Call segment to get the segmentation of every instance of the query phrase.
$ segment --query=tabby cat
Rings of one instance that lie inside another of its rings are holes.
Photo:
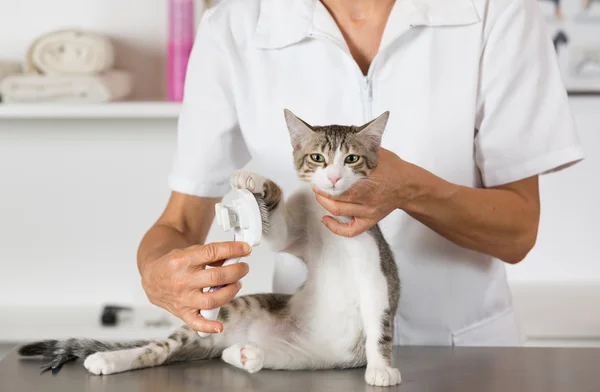
[[[249,171],[237,171],[230,179],[234,187],[248,189],[255,195],[261,209],[265,241],[275,250],[295,254],[306,262],[308,278],[294,295],[264,294],[241,296],[221,308],[218,320],[224,324],[224,332],[203,338],[187,326],[181,327],[165,340],[122,343],[105,343],[87,339],[50,340],[29,344],[19,348],[22,356],[42,355],[50,361],[45,369],[59,369],[64,362],[78,358],[84,359],[84,365],[92,374],[109,374],[171,363],[221,357],[225,362],[251,373],[264,369],[322,369],[366,367],[365,379],[368,384],[380,386],[397,385],[401,380],[400,372],[392,366],[392,348],[394,332],[394,317],[399,302],[400,284],[397,269],[391,250],[377,225],[360,235],[348,238],[333,234],[320,221],[328,213],[317,202],[310,186],[316,186],[331,194],[337,195],[349,190],[356,182],[368,176],[378,164],[378,151],[389,114],[385,113],[363,126],[311,126],[286,109],[284,113],[293,146],[295,167],[300,178],[306,184],[284,201],[281,189],[273,182]],[[335,217],[341,221],[349,221],[350,217]]]

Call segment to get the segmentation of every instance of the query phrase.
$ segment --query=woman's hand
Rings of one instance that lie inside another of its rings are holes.
[[[334,216],[342,216],[353,217],[353,220],[346,224],[341,223],[330,216],[323,217],[322,221],[333,233],[347,237],[353,237],[366,231],[396,209],[401,207],[410,200],[418,196],[419,192],[418,182],[414,180],[419,171],[426,171],[403,160],[393,153],[381,147],[379,151],[379,160],[377,168],[367,178],[360,181],[349,190],[340,196],[332,196],[317,188],[313,189],[317,196],[317,201]]]
[[[143,287],[151,303],[167,310],[181,319],[194,330],[209,333],[219,333],[223,330],[223,326],[220,322],[206,320],[199,314],[199,310],[210,309],[220,307],[230,302],[236,295],[242,286],[239,280],[247,274],[249,269],[247,264],[242,262],[228,266],[206,269],[206,265],[218,265],[226,259],[247,256],[251,250],[249,244],[238,242],[225,242],[193,246],[183,249],[174,250],[161,257],[146,264],[141,272]],[[213,293],[203,293],[202,288],[227,285]]]
[[[397,208],[402,210],[442,236],[463,247],[491,255],[510,264],[518,263],[525,257],[535,244],[540,215],[538,177],[534,176],[492,188],[481,189],[453,184],[420,167],[403,160],[388,150],[380,149],[378,166],[369,177],[359,182],[343,195],[335,197],[314,188],[318,202],[334,216],[355,217],[348,224],[340,223],[331,216],[323,217],[322,222],[333,232],[341,236],[352,237],[365,232]]]

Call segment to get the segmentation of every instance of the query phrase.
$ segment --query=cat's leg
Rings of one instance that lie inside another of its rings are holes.
[[[394,326],[394,320],[399,298],[399,280],[396,265],[388,246],[377,226],[376,227],[369,232],[375,239],[378,248],[379,260],[369,260],[365,263],[359,263],[357,272],[361,275],[357,278],[360,297],[360,307],[366,340],[365,349],[367,360],[367,367],[365,375],[366,382],[371,385],[382,386],[391,386],[401,383],[401,376],[399,370],[392,367],[392,357]]]
[[[365,379],[368,384],[378,386],[392,386],[401,383],[401,375],[398,369],[392,367],[391,358],[392,353],[393,317],[387,309],[382,309],[378,306],[373,306],[374,309],[362,311],[366,338],[365,343],[365,348],[367,360],[367,368],[365,374]]]
[[[385,306],[388,302],[385,291],[374,289],[370,293],[366,295],[366,290],[361,292],[361,311],[365,333],[365,349],[367,360],[367,367],[365,375],[366,382],[371,385],[382,386],[388,386],[395,385],[401,382],[401,376],[399,370],[392,367],[391,358],[392,354],[393,334],[393,314],[389,311],[389,307]],[[362,297],[366,297],[364,301]]]
[[[230,179],[231,185],[239,189],[247,189],[255,195],[261,211],[263,229],[263,233],[271,248],[275,251],[280,251],[287,248],[298,239],[299,234],[303,232],[301,227],[302,221],[301,216],[304,208],[298,204],[301,202],[298,197],[293,198],[286,202],[283,199],[283,193],[279,186],[272,181],[260,175],[246,171],[236,171]],[[289,205],[292,202],[293,206]]]
[[[324,353],[321,346],[312,342],[310,332],[305,331],[298,323],[292,313],[290,302],[293,296],[282,294],[255,294],[235,299],[231,304],[240,312],[253,315],[250,321],[244,324],[238,322],[239,328],[243,328],[246,333],[244,337],[234,342],[223,351],[222,358],[225,362],[251,373],[256,372],[263,368],[286,370],[324,368],[330,368],[344,361],[346,358],[336,358],[329,352]]]
[[[286,343],[273,343],[273,340],[280,342],[290,338],[286,336],[275,337],[271,336],[271,342],[266,339],[260,343],[256,342],[250,342],[242,344],[236,344],[232,345],[223,351],[222,358],[225,362],[244,370],[250,373],[254,373],[262,369],[286,370],[315,369],[322,369],[333,368],[341,362],[329,359],[324,359],[318,351],[305,348],[301,348],[297,345],[293,345]]]
[[[221,351],[213,342],[213,337],[202,339],[191,328],[184,326],[177,330],[167,339],[150,343],[144,346],[122,350],[98,352],[87,357],[84,362],[86,369],[92,373],[98,375],[102,374],[106,375],[131,370],[159,366],[173,361],[205,359],[218,357]]]
[[[177,349],[177,343],[168,339],[167,340],[153,343],[138,348],[115,351],[103,352],[98,352],[87,357],[84,362],[85,368],[91,373],[98,375],[106,375],[123,372],[140,368],[157,366],[162,364],[169,353],[158,344],[168,344],[170,349]]]

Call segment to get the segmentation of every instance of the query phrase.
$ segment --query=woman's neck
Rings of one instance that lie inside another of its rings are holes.
[[[395,0],[320,0],[328,10],[338,26],[344,38],[353,57],[363,73],[366,75],[371,63],[378,51],[388,18],[393,8]]]
[[[395,0],[321,0],[326,7],[335,17],[335,19],[342,23],[362,24],[374,19],[387,18]]]

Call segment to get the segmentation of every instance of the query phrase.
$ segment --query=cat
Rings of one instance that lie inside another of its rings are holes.
[[[231,186],[251,191],[259,204],[263,222],[264,239],[274,250],[295,254],[305,261],[308,274],[306,280],[295,294],[257,294],[238,297],[221,308],[218,319],[224,326],[222,333],[203,338],[187,326],[181,327],[165,340],[122,343],[105,343],[87,339],[49,340],[22,346],[19,351],[22,356],[43,356],[51,361],[44,369],[59,369],[63,362],[81,358],[88,371],[94,374],[109,374],[177,362],[221,357],[227,363],[252,373],[263,369],[332,369],[366,367],[365,380],[370,385],[389,386],[401,383],[401,375],[398,369],[392,367],[392,348],[394,332],[394,321],[400,294],[400,281],[394,257],[378,226],[352,238],[335,235],[319,221],[328,212],[319,205],[311,189],[313,185],[333,195],[344,194],[358,181],[369,176],[378,163],[378,151],[389,116],[388,111],[363,126],[311,126],[286,109],[284,115],[292,144],[295,167],[303,185],[285,201],[280,187],[270,180],[246,171],[236,171],[230,179]],[[335,217],[348,223],[351,217]]]

